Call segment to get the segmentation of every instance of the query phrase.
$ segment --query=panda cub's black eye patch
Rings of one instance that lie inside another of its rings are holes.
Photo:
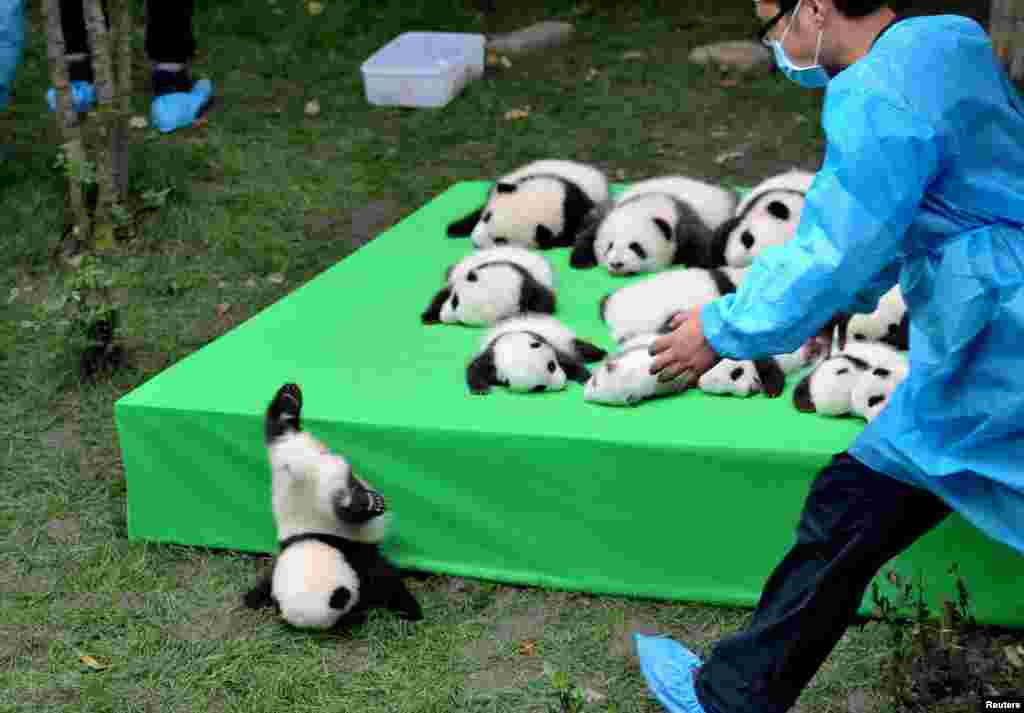
[[[475,282],[479,279],[475,271],[471,271],[467,274],[466,278],[468,282]]]
[[[766,209],[768,213],[782,221],[789,220],[791,213],[789,208],[785,204],[778,201],[771,201],[768,205]]]
[[[540,348],[541,344],[542,343],[534,341],[536,342],[531,342],[530,347],[530,348],[535,349]]]
[[[645,249],[639,243],[635,242],[631,242],[628,247],[632,251],[641,259],[645,259],[647,257],[647,253]]]
[[[492,216],[492,211],[487,211],[481,218],[482,222],[486,223],[489,222]]]
[[[496,245],[503,245],[509,243],[508,239],[504,237],[495,237],[493,240]]]
[[[842,368],[836,371],[836,375],[840,375],[844,374],[849,373],[849,368]]]
[[[732,370],[730,374],[730,378],[735,381],[742,377],[744,370],[742,367],[737,367]]]
[[[877,367],[879,368],[874,369],[873,374],[882,377],[887,377],[891,375],[891,370],[881,367]]]
[[[885,397],[880,395],[876,395],[869,398],[868,403],[868,407],[873,407],[885,400]]]
[[[451,301],[452,307],[453,309],[457,309],[459,304],[459,298],[457,293],[453,293]]]
[[[547,365],[547,370],[551,373],[555,373],[556,369],[557,369],[556,364],[554,361],[549,361]]]

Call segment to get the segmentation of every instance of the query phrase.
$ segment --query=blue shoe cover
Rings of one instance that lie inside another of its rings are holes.
[[[694,685],[693,671],[702,664],[699,658],[680,644],[669,638],[662,636],[650,636],[634,633],[634,639],[642,673],[650,690],[669,713],[705,713],[697,698]]]
[[[89,82],[79,80],[71,81],[72,105],[74,111],[79,113],[86,112],[95,107],[97,100],[94,85]],[[50,88],[47,93],[46,98],[48,106],[51,112],[56,111],[56,92],[55,88]]]
[[[175,92],[156,97],[153,101],[151,108],[151,122],[160,132],[167,133],[191,125],[209,103],[213,92],[213,86],[209,79],[201,79],[194,84],[190,92]]]

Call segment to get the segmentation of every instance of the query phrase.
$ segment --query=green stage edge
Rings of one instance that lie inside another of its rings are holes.
[[[402,567],[503,582],[598,593],[754,607],[766,577],[789,547],[809,483],[832,454],[845,450],[864,423],[854,418],[835,419],[797,412],[790,398],[796,375],[781,398],[710,396],[695,391],[625,409],[584,403],[580,383],[558,393],[469,395],[463,373],[484,332],[483,328],[421,324],[419,315],[442,284],[445,269],[470,251],[470,241],[447,239],[444,227],[482,203],[490,182],[459,182],[379,237],[273,305],[122,397],[114,409],[128,486],[129,539],[269,553],[276,549],[270,499],[270,474],[262,437],[264,409],[278,387],[287,380],[299,383],[305,393],[305,426],[352,462],[357,472],[383,491],[397,516],[387,552]],[[954,515],[885,568],[922,581],[933,611],[956,592],[949,565],[958,564],[979,622],[1024,627],[1024,559]],[[575,270],[568,266],[569,248],[546,252],[557,272],[558,317],[581,336],[610,350],[614,345],[599,317],[598,302],[609,290],[644,277],[614,278],[601,269]],[[881,591],[893,599],[897,590],[879,575]],[[869,591],[861,613],[871,611]]]

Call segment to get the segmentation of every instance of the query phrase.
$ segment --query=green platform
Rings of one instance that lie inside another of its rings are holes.
[[[467,182],[456,185],[336,266],[117,401],[116,418],[128,483],[128,531],[131,539],[260,552],[273,552],[276,538],[270,508],[270,474],[262,441],[263,409],[284,381],[299,382],[305,394],[304,423],[387,495],[396,513],[396,535],[388,552],[402,566],[492,580],[602,593],[754,606],[766,576],[788,547],[810,480],[833,453],[843,450],[863,425],[855,419],[831,419],[795,411],[789,391],[780,399],[711,396],[693,392],[627,409],[584,403],[579,383],[560,393],[469,395],[463,372],[483,333],[479,328],[422,325],[418,317],[442,282],[444,268],[467,254],[470,242],[445,238],[445,225],[483,199],[489,183]],[[954,516],[893,563],[903,575],[925,574],[925,589],[936,599],[953,591],[946,569],[958,562],[981,622],[1024,626],[1024,559]],[[598,314],[598,300],[612,288],[640,278],[613,278],[601,269],[578,271],[568,267],[569,249],[547,252],[559,274],[558,316],[583,337],[610,349],[614,346]]]

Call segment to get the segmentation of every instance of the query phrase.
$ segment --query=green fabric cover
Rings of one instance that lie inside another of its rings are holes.
[[[864,422],[799,413],[792,404],[793,375],[783,398],[711,396],[694,391],[625,409],[584,402],[580,383],[556,393],[516,395],[497,388],[488,396],[472,396],[465,385],[465,369],[485,329],[445,325],[423,326],[418,317],[443,282],[444,270],[471,250],[470,241],[446,238],[445,225],[480,205],[490,184],[476,181],[457,184],[366,246],[217,340],[164,371],[117,402],[116,417],[128,482],[128,532],[131,539],[260,552],[275,551],[268,465],[262,436],[264,408],[282,382],[296,381],[305,392],[304,425],[337,451],[388,498],[397,520],[386,551],[401,566],[500,581],[593,592],[753,606],[767,575],[789,547],[809,483],[831,455],[845,449]],[[1024,625],[1024,560],[954,516],[892,563],[903,576],[922,576],[933,605],[954,592],[949,565],[959,564],[981,622]],[[599,316],[598,300],[612,289],[643,277],[613,278],[600,268],[580,271],[568,267],[569,249],[546,252],[558,274],[558,317],[583,337],[611,350],[614,345]],[[879,576],[882,591],[893,597],[896,590]]]

